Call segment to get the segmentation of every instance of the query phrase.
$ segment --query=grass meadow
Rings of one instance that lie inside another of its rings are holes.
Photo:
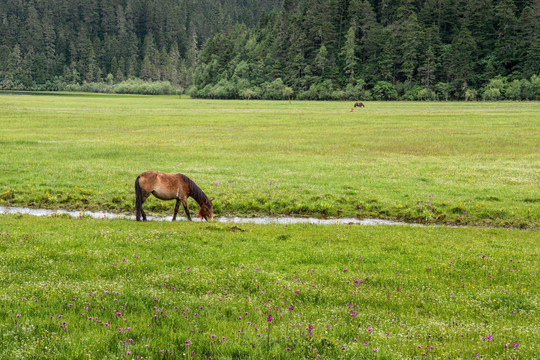
[[[50,218],[4,215],[0,237],[0,337],[0,358],[85,359],[299,359],[386,359],[407,358],[460,359],[534,359],[540,352],[539,276],[538,231],[492,228],[452,227],[268,225],[168,222],[137,223],[129,220],[109,220]]]
[[[307,359],[536,359],[540,351],[539,275],[540,211],[540,102],[460,103],[367,102],[366,107],[350,113],[351,102],[224,101],[196,100],[174,96],[143,96],[76,94],[0,94],[0,206],[134,213],[134,177],[146,170],[185,173],[214,200],[215,216],[291,216],[383,218],[424,224],[428,226],[273,225],[191,222],[74,219],[61,216],[40,218],[24,215],[0,215],[0,359]],[[174,203],[151,199],[144,205],[148,215],[172,215]],[[189,200],[194,213],[198,210],[194,201]]]
[[[538,228],[540,224],[540,102],[465,103],[368,102],[366,107],[350,112],[351,102],[299,102],[191,100],[174,96],[143,96],[75,94],[49,95],[0,95],[0,142],[3,146],[0,161],[0,205],[95,210],[132,213],[134,205],[133,183],[136,176],[147,169],[188,174],[215,202],[215,215],[281,215],[401,219],[410,222],[449,224],[470,224]],[[174,203],[152,200],[145,206],[154,214],[172,214]]]

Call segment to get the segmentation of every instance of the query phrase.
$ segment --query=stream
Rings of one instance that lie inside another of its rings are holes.
[[[391,226],[401,225],[408,226],[423,226],[420,224],[413,224],[389,220],[377,219],[336,218],[328,218],[322,219],[310,217],[309,218],[293,217],[215,217],[214,221],[220,223],[236,223],[243,224],[247,223],[258,224],[307,224],[322,225],[345,224],[352,224],[372,226],[384,225]],[[87,217],[98,219],[126,219],[135,220],[135,215],[118,214],[106,212],[75,211],[42,209],[36,209],[21,207],[4,207],[0,206],[0,214],[21,214],[35,216],[53,216],[66,215],[74,218]],[[153,221],[172,221],[172,216],[147,216],[148,220]],[[186,217],[177,217],[177,220],[183,221],[187,221]],[[197,217],[193,216],[193,221],[203,221]]]

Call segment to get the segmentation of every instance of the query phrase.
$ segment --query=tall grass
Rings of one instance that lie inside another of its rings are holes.
[[[538,232],[519,230],[429,227],[423,228],[402,227],[243,225],[155,222],[141,224],[125,220],[101,220],[2,216],[0,224],[0,358],[104,359],[165,358],[217,359],[238,358],[324,359],[405,358],[533,358],[539,353],[539,287]]]

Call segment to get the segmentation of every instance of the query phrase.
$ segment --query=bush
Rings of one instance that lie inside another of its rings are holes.
[[[465,92],[465,101],[472,101],[476,99],[477,98],[477,94],[476,90],[472,89],[467,89]]]
[[[266,82],[262,84],[262,98],[268,100],[279,100],[284,98],[284,92],[286,87],[281,78],[278,78],[270,83]]]
[[[428,101],[436,101],[438,100],[438,96],[437,95],[433,90],[426,88],[421,88],[417,93],[417,100]]]
[[[82,84],[71,84],[66,86],[66,90],[71,91],[106,93],[133,94],[162,95],[174,94],[181,93],[183,89],[174,87],[168,81],[162,82],[148,82],[138,79],[132,79],[112,85],[100,82],[85,82]]]
[[[358,80],[356,85],[348,84],[344,90],[345,94],[344,95],[347,100],[370,100],[370,93],[369,91],[364,89],[365,83],[361,78],[360,80]]]
[[[501,93],[499,89],[497,88],[486,88],[482,96],[484,101],[494,101],[498,100],[501,96]]]
[[[314,100],[316,99],[316,95],[311,91],[310,90],[306,90],[304,91],[300,91],[297,96],[297,99],[302,100]]]
[[[498,76],[495,78],[490,80],[484,91],[483,98],[485,100],[489,100],[493,101],[498,100],[503,98],[506,91],[507,83],[507,79],[504,77]]]
[[[420,97],[419,93],[423,90],[426,90],[422,87],[418,86],[414,86],[413,88],[406,90],[402,98],[404,100],[421,100]]]
[[[506,90],[506,94],[505,94],[507,99],[516,100],[520,100],[522,99],[521,90],[521,81],[519,80],[514,80],[509,84],[508,85]]]
[[[540,100],[540,76],[534,74],[531,78],[530,82],[531,86],[530,97],[531,100]]]
[[[452,85],[449,83],[444,82],[440,82],[435,85],[435,89],[440,97],[446,99],[444,100],[448,101],[450,94],[451,89],[452,91]]]
[[[393,87],[392,83],[385,81],[380,81],[375,84],[375,85],[373,89],[373,98],[376,100],[396,100],[398,96],[396,89]]]
[[[531,83],[527,79],[523,79],[520,84],[521,95],[521,99],[526,100],[532,100],[534,97],[534,92]]]

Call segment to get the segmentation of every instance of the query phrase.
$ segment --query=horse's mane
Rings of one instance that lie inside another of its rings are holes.
[[[185,175],[181,174],[179,174],[183,179],[185,181],[188,183],[190,191],[190,196],[201,206],[204,202],[205,203],[209,204],[210,202],[209,198],[206,195],[192,180]]]

